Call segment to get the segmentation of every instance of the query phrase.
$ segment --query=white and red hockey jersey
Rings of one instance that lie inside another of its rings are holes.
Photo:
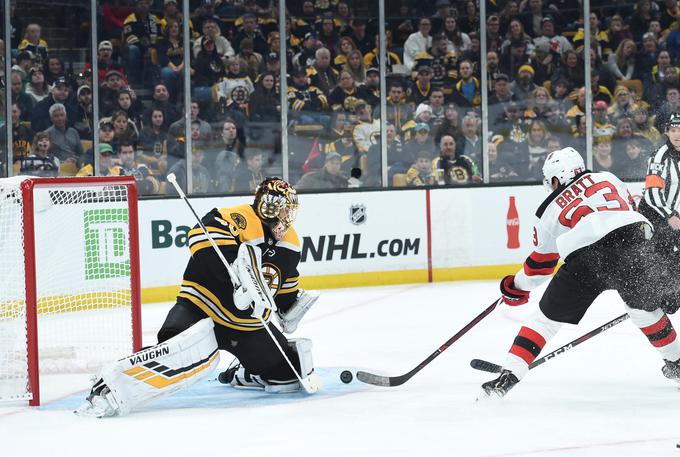
[[[528,256],[522,268],[515,276],[515,286],[523,290],[533,290],[551,276],[560,258],[564,259],[571,253],[594,243],[616,229],[636,222],[647,222],[651,234],[652,226],[644,216],[636,211],[632,198],[625,184],[614,175],[608,172],[597,172],[585,171],[575,176],[566,186],[559,187],[538,207],[533,232],[534,251]]]

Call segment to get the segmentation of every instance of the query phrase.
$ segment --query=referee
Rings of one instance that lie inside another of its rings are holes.
[[[670,257],[671,253],[680,257],[680,117],[680,113],[672,113],[666,125],[666,142],[654,154],[649,160],[643,196],[640,206],[640,212],[647,217],[654,226],[655,232],[653,239],[657,252]]]

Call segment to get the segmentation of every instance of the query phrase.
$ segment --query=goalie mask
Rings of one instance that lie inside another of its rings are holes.
[[[282,239],[287,231],[295,221],[299,205],[296,190],[288,183],[282,179],[274,177],[272,178],[267,178],[258,185],[255,194],[254,208],[257,215],[270,230],[272,234],[277,241]]]
[[[578,174],[585,170],[585,165],[582,157],[574,148],[568,147],[553,152],[548,155],[542,169],[544,177],[543,183],[550,192],[553,192],[552,183],[552,177],[556,178],[561,185],[565,185],[570,181]]]

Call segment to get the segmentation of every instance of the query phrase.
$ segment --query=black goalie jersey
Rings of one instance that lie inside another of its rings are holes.
[[[231,263],[236,259],[239,245],[245,243],[256,245],[262,249],[262,267],[263,273],[274,296],[277,307],[285,313],[294,302],[298,288],[298,273],[297,268],[300,258],[300,243],[298,235],[292,226],[287,232],[283,239],[277,242],[263,226],[251,205],[246,204],[229,208],[213,209],[201,219],[226,259]],[[239,331],[254,331],[262,328],[261,321],[252,317],[250,309],[242,311],[235,307],[233,301],[233,287],[226,269],[200,227],[196,226],[188,234],[188,243],[191,253],[191,257],[184,273],[178,300],[191,303],[198,307],[218,325]],[[266,310],[262,317],[265,322],[271,318],[271,310]]]

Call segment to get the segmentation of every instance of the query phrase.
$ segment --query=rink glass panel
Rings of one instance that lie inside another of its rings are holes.
[[[79,101],[78,90],[83,86],[92,86],[92,74],[85,69],[91,64],[90,21],[91,3],[74,0],[60,0],[56,2],[18,0],[10,9],[11,30],[4,37],[6,43],[11,43],[12,65],[19,70],[8,71],[3,88],[3,99],[8,101],[12,126],[12,174],[53,177],[58,176],[74,176],[84,165],[92,163],[94,159],[92,151],[93,113],[92,108],[82,108],[92,101],[92,90],[89,88],[81,92],[84,102]],[[62,142],[52,133],[47,158],[42,154],[25,161],[26,156],[37,154],[34,140],[37,133],[47,131],[53,124],[45,106],[39,106],[40,100],[46,97],[55,83],[62,88],[55,100],[65,105],[67,114],[65,125],[75,130],[68,132],[68,141]],[[5,86],[10,88],[11,97],[4,97]],[[1,114],[5,117],[4,106]]]
[[[583,50],[582,39],[578,45],[578,37],[583,35],[582,27],[583,13],[576,4],[558,6],[543,1],[543,7],[531,9],[539,2],[527,3],[523,11],[517,12],[520,3],[511,1],[500,9],[490,1],[486,3],[487,12],[486,25],[487,31],[488,98],[487,115],[490,144],[485,149],[488,160],[488,182],[540,182],[542,178],[542,165],[548,152],[572,145],[586,156],[585,89]]]
[[[116,108],[118,100],[111,100],[106,74],[100,75],[89,75],[85,68],[99,51],[99,45],[106,40],[111,42],[114,67],[121,68],[124,75],[123,83],[116,86],[116,90],[130,88],[133,93],[132,97],[144,104],[144,108],[133,109],[129,117],[135,119],[136,132],[122,131],[114,135],[115,139],[103,142],[111,142],[114,150],[113,157],[103,159],[104,165],[95,167],[94,174],[102,174],[112,159],[115,163],[118,139],[142,136],[142,131],[148,126],[152,131],[144,133],[144,142],[136,142],[135,158],[137,162],[145,164],[156,182],[144,194],[165,195],[169,190],[164,178],[171,167],[176,166],[175,171],[183,172],[196,177],[191,193],[249,193],[253,183],[259,175],[256,170],[254,179],[243,179],[237,184],[231,174],[242,175],[243,169],[251,171],[253,167],[248,168],[248,159],[262,151],[260,173],[264,175],[286,175],[294,185],[306,171],[322,167],[325,163],[319,163],[319,158],[325,158],[326,149],[330,150],[333,138],[330,132],[335,127],[350,123],[356,114],[344,107],[336,111],[332,110],[330,101],[326,110],[303,109],[295,110],[290,107],[290,103],[281,103],[276,96],[268,97],[254,96],[256,90],[238,90],[238,84],[229,86],[226,95],[212,85],[202,86],[196,75],[189,76],[190,65],[184,65],[183,72],[175,73],[169,72],[167,45],[162,45],[167,16],[180,17],[172,9],[172,1],[168,6],[159,2],[148,2],[149,13],[158,18],[154,37],[137,42],[133,39],[129,40],[130,32],[115,24],[112,17],[124,20],[128,11],[113,11],[105,4],[72,0],[63,0],[55,14],[54,3],[19,1],[11,12],[13,30],[3,30],[6,42],[11,43],[12,62],[7,62],[5,83],[2,91],[11,86],[10,65],[15,64],[20,52],[19,45],[23,39],[28,25],[35,21],[41,26],[41,36],[47,43],[47,57],[56,59],[42,67],[45,78],[50,84],[59,73],[63,73],[70,83],[70,101],[76,105],[78,88],[90,78],[102,91],[95,112],[98,119],[109,117]],[[475,145],[473,155],[481,153],[473,158],[485,182],[536,182],[540,175],[540,162],[547,151],[569,145],[576,146],[585,156],[589,144],[595,139],[592,149],[597,150],[600,130],[595,126],[592,137],[586,136],[588,124],[595,124],[589,119],[582,120],[577,111],[570,113],[572,102],[584,97],[578,93],[591,79],[591,75],[584,75],[585,68],[582,50],[577,49],[576,66],[569,78],[557,77],[544,67],[549,65],[549,55],[553,54],[553,64],[557,61],[565,67],[573,64],[563,49],[555,55],[552,43],[536,44],[531,35],[531,43],[527,43],[521,58],[529,57],[534,71],[532,84],[548,89],[548,106],[543,100],[543,95],[519,90],[514,105],[508,108],[493,98],[495,81],[492,68],[487,73],[489,96],[489,104],[472,110],[463,103],[454,102],[455,108],[448,109],[450,121],[462,131],[464,126],[463,118],[471,111],[488,120],[488,137],[481,139],[481,147]],[[386,84],[379,94],[383,100],[390,96],[390,86],[395,79],[403,78],[405,93],[418,80],[418,72],[404,67],[404,45],[410,33],[417,32],[421,18],[430,18],[432,33],[443,31],[451,37],[451,24],[447,25],[445,20],[438,24],[436,2],[424,2],[411,9],[401,7],[400,2],[385,1],[386,24],[378,24],[379,1],[375,0],[366,4],[348,2],[350,19],[365,19],[367,34],[373,38],[379,36],[380,26],[385,28],[388,52],[396,55],[402,66],[395,69],[389,58],[386,72],[380,76]],[[471,2],[461,2],[450,7],[450,15],[456,19],[456,27],[469,38],[447,47],[455,54],[455,64],[435,62],[430,65],[435,78],[449,72],[456,73],[460,71],[458,63],[463,59],[470,59],[473,64],[474,77],[481,82],[480,65],[481,57],[494,46],[487,41],[487,49],[481,49],[477,43],[478,39],[489,30],[488,20],[495,15],[499,16],[499,28],[502,35],[495,47],[500,48],[506,40],[505,35],[512,26],[513,2],[508,2],[501,11],[489,1],[486,5],[486,17],[480,21],[478,7]],[[351,153],[341,154],[342,160],[341,172],[351,174],[353,168],[362,172],[361,182],[363,187],[404,185],[402,177],[395,179],[409,164],[394,167],[395,157],[401,154],[392,144],[392,136],[398,136],[404,146],[408,142],[407,131],[402,131],[402,125],[395,125],[395,135],[390,132],[387,146],[378,148],[388,157],[359,153],[359,161]],[[191,99],[206,104],[199,107],[198,117],[208,124],[202,124],[202,131],[193,142],[190,127],[186,136],[177,135],[177,127],[172,133],[169,120],[163,119],[163,127],[160,132],[153,131],[151,116],[152,112],[148,109],[154,98],[154,82],[164,80],[168,86],[173,107],[170,114],[174,119],[184,113],[183,78],[191,78]],[[581,9],[574,9],[570,2],[551,2],[558,7],[552,8],[549,2],[545,2],[544,9],[540,14],[544,17],[551,17],[555,22],[556,36],[564,38],[576,48],[574,41],[583,26],[583,17],[590,17],[591,11],[598,15],[597,29],[592,29],[592,36],[608,30],[610,19],[617,13],[623,15],[625,24],[632,29],[633,11],[625,5],[601,5],[584,13]],[[246,66],[260,67],[250,73],[262,73],[267,69],[278,73],[276,87],[280,86],[282,71],[274,64],[267,66],[271,53],[278,54],[275,43],[279,19],[278,9],[274,4],[272,9],[259,11],[256,26],[264,40],[264,44],[253,43],[254,52],[261,55],[261,62],[256,63],[260,56],[245,58]],[[234,45],[243,22],[243,11],[232,5],[222,5],[205,12],[206,6],[195,7],[191,10],[192,20],[191,40],[203,35],[203,18],[214,13],[219,19],[217,26],[222,29],[221,35],[229,41],[231,48],[240,52],[240,47]],[[288,34],[286,41],[287,57],[287,80],[292,80],[293,59],[298,49],[305,40],[303,13],[294,9],[301,9],[302,5],[289,6],[289,28],[299,33]],[[81,170],[82,166],[96,161],[91,150],[92,141],[87,126],[78,126],[83,152],[75,161],[63,160],[57,174],[68,175]],[[17,132],[17,137],[24,142],[20,148],[15,141],[11,149],[7,141],[3,142],[1,174],[8,174],[8,166],[16,155],[24,154],[31,145],[33,136],[41,126],[29,131]],[[223,160],[228,151],[223,139],[224,121],[227,116],[236,122],[238,141],[238,159],[225,164]],[[317,41],[329,43],[329,37],[338,31],[333,29],[328,36],[321,21],[310,29],[317,34]],[[393,109],[389,100],[386,116],[380,115],[381,128],[387,127],[384,123],[405,124],[390,114]],[[519,77],[519,65],[510,65],[507,69],[503,68],[502,72],[507,73],[508,84],[513,84]],[[190,144],[199,165],[192,166],[187,172],[186,154]],[[337,146],[343,152],[357,145],[353,137],[351,145],[348,137],[343,146],[341,134]],[[413,106],[405,109],[404,113],[410,122],[418,107],[413,101]],[[615,88],[619,81],[604,81],[601,70],[599,85]],[[90,16],[93,8],[99,11],[96,27],[92,27]],[[386,174],[387,180],[383,183],[381,166],[384,159],[390,168]],[[6,108],[2,110],[4,117],[11,111],[10,97],[4,97]],[[598,99],[599,88],[593,88],[592,101],[584,103],[593,105]],[[342,27],[343,17],[338,10],[334,28]],[[96,49],[92,49],[90,33],[96,29]],[[369,141],[380,146],[379,136],[369,134]],[[451,98],[445,86],[444,103],[450,106]],[[31,117],[24,114],[23,125],[30,128]],[[509,39],[504,49],[508,55],[514,43]],[[438,154],[437,138],[429,138],[435,143],[431,153]],[[604,52],[600,43],[595,39],[599,43],[595,46],[598,57]],[[601,59],[594,58],[594,65],[603,71]],[[569,81],[565,89],[558,89],[560,80]],[[379,103],[371,109],[373,118],[380,109]],[[431,127],[429,135],[438,136],[437,129],[435,125]],[[282,108],[286,113],[287,125],[282,125]],[[634,39],[640,52],[640,38],[635,34]],[[250,79],[254,86],[258,75],[251,74]],[[649,119],[656,111],[653,105],[648,112]],[[460,148],[464,141],[459,137],[456,147]],[[639,101],[641,94],[633,93],[634,100]],[[182,26],[178,36],[184,41]],[[283,141],[281,131],[287,135],[287,142]],[[169,54],[178,57],[177,48]],[[364,61],[370,60],[367,56],[371,50],[363,55]],[[335,42],[334,48],[339,46],[339,34]],[[502,51],[499,60],[505,66],[503,55]],[[481,127],[477,125],[477,132],[481,137]],[[157,42],[152,46],[144,47],[152,41]],[[368,69],[370,63],[364,63],[364,70]],[[184,4],[176,6],[182,12]],[[102,134],[97,132],[98,139],[102,140]],[[613,96],[609,108],[616,100]],[[333,65],[337,54],[332,55]],[[285,162],[287,166],[284,174],[283,166]],[[530,1],[525,8],[531,9]],[[221,67],[226,70],[224,60]],[[219,162],[215,167],[211,161]],[[135,174],[141,177],[145,172]],[[11,158],[7,157],[12,148]],[[323,11],[315,13],[323,16]],[[198,87],[209,88],[202,91]],[[338,9],[339,4],[331,7]]]
[[[376,188],[382,186],[381,119],[378,115],[380,107],[380,73],[377,59],[372,61],[366,56],[376,53],[379,42],[378,2],[374,0],[367,2],[340,2],[336,5],[329,4],[326,13],[322,12],[317,20],[305,19],[307,1],[290,8],[286,23],[291,31],[286,46],[289,79],[287,93],[288,174],[290,182],[301,190],[312,192],[319,189],[342,189],[354,187]],[[356,30],[351,29],[350,24],[356,24]]]
[[[261,10],[258,17],[245,16],[241,8],[228,4],[216,6],[204,3],[193,11],[194,41],[192,52],[192,67],[195,72],[191,79],[191,104],[200,108],[200,126],[192,123],[192,166],[190,171],[193,183],[189,193],[251,194],[265,176],[282,176],[281,131],[281,114],[279,86],[280,77],[277,42],[272,35],[278,33],[278,5]],[[212,14],[216,15],[218,20],[203,19]],[[200,127],[200,137],[196,132],[196,127]]]

